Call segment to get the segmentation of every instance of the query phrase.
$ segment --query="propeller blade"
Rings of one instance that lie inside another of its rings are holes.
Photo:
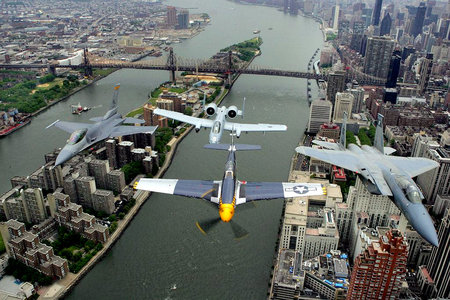
[[[241,226],[234,221],[232,220],[231,219],[230,223],[233,233],[235,237],[235,239],[241,239],[247,236],[248,235],[248,231],[247,231]]]
[[[221,219],[219,218],[214,218],[212,219],[211,219],[199,222],[197,220],[196,224],[197,228],[205,235],[216,225],[220,222]]]

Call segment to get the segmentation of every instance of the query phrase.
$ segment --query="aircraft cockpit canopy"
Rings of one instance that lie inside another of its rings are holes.
[[[396,180],[399,185],[402,189],[406,197],[410,202],[415,203],[422,203],[421,195],[417,187],[412,183],[405,178],[400,176],[396,176]]]
[[[68,141],[69,146],[70,145],[74,145],[81,141],[85,136],[87,132],[88,129],[86,128],[82,129],[80,129],[73,132],[70,137]]]
[[[405,192],[407,199],[413,203],[422,203],[420,194],[417,187],[411,184],[406,188],[406,192]]]
[[[215,121],[217,122],[214,122],[212,132],[216,134],[218,134],[220,131],[221,123],[219,121]]]

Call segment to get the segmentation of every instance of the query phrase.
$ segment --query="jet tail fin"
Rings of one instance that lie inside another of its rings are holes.
[[[111,106],[111,108],[109,109],[113,110],[111,109],[117,108],[118,104],[118,96],[119,92],[120,84],[117,84],[114,88],[113,96]]]
[[[383,122],[384,116],[380,114],[378,114],[378,117],[376,127],[376,131],[374,141],[374,147],[379,150],[383,155],[384,153],[384,148],[383,129]]]
[[[246,97],[244,97],[243,100],[242,110],[241,113],[241,117],[244,118],[245,105]]]
[[[343,120],[341,128],[340,137],[339,143],[342,148],[345,149],[346,147],[346,131],[347,117],[347,113],[345,110],[344,113]]]
[[[208,144],[203,146],[205,147],[203,148],[216,150],[235,151],[241,151],[256,150],[260,150],[262,146],[258,145],[240,144]]]

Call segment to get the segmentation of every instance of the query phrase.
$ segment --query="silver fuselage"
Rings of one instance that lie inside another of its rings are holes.
[[[215,144],[220,143],[220,142],[223,132],[227,110],[226,106],[221,106],[223,107],[218,108],[216,114],[216,115],[213,126],[211,128],[209,137],[209,141],[211,144]]]
[[[87,131],[85,136],[81,140],[76,143],[72,144],[69,143],[65,145],[59,154],[54,165],[58,165],[63,163],[70,159],[81,151],[85,149],[99,141],[108,138],[112,131],[114,127],[122,124],[125,119],[122,119],[120,114],[115,111],[118,109],[113,109],[108,111],[100,122],[93,124]]]
[[[438,238],[431,218],[421,201],[423,196],[416,184],[408,175],[385,158],[386,156],[373,147],[363,145],[361,148],[351,143],[346,151],[350,151],[358,155],[358,162],[361,172],[358,174],[374,185],[377,185],[373,177],[382,176],[388,185],[392,193],[390,197],[416,231],[430,243],[434,245],[438,245]]]

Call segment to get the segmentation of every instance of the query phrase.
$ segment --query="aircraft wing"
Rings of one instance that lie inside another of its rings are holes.
[[[158,108],[154,110],[154,114],[162,116],[180,121],[186,123],[194,125],[197,128],[205,127],[206,128],[211,128],[213,125],[214,121],[208,119],[198,118],[190,116],[177,112],[161,109]]]
[[[135,183],[134,187],[135,189],[144,190],[161,193],[168,194],[177,195],[196,198],[203,199],[210,201],[212,197],[217,198],[219,187],[220,189],[220,182],[209,181],[195,180],[162,179],[152,179],[142,178],[139,182]]]
[[[236,202],[237,205],[251,201],[264,200],[282,198],[300,197],[326,194],[326,191],[322,184],[316,183],[297,183],[275,182],[239,182],[239,196]]]
[[[286,131],[288,126],[284,125],[272,124],[251,124],[235,123],[226,121],[224,127],[224,129],[231,131],[240,132],[255,132],[276,131]]]
[[[389,161],[391,164],[395,165],[398,169],[402,170],[408,174],[412,178],[438,167],[439,167],[439,163],[430,159],[417,157],[406,157],[390,156],[386,156],[385,159]]]
[[[156,130],[157,126],[115,126],[109,136],[110,137],[116,137],[134,134],[141,133],[151,132],[152,134]]]
[[[300,146],[295,149],[298,153],[318,159],[323,161],[346,169],[355,172],[360,172],[358,164],[358,157],[352,153],[348,151],[339,151],[333,150],[317,149],[308,147]]]
[[[82,129],[89,128],[93,125],[92,124],[86,123],[73,122],[59,121],[59,120],[55,122],[47,127],[48,128],[52,126],[54,126],[60,129],[69,133],[71,133],[77,130]]]

